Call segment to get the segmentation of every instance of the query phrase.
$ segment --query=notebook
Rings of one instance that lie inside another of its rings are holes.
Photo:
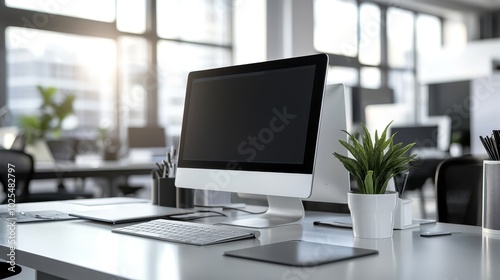
[[[223,252],[224,255],[254,260],[280,264],[299,267],[309,267],[317,265],[351,259],[371,255],[378,254],[377,250],[317,243],[298,240],[291,240],[277,243]]]
[[[140,203],[136,204],[124,204],[123,206],[107,209],[72,211],[68,211],[68,215],[84,219],[102,222],[115,224],[149,220],[159,218],[165,218],[171,215],[183,214],[192,212],[185,209],[166,207],[144,203]]]

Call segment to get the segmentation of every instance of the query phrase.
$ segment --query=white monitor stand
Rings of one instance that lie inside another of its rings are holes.
[[[256,228],[266,228],[295,223],[301,221],[305,213],[301,199],[297,198],[274,196],[267,196],[268,205],[268,209],[265,213],[255,217],[249,218],[244,218],[221,223],[221,224],[245,227]]]

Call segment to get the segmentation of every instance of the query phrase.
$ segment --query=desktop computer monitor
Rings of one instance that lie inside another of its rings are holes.
[[[316,172],[322,172],[319,159],[325,157],[335,160],[332,152],[341,150],[328,149],[337,143],[339,139],[328,139],[324,141],[322,137],[331,137],[330,131],[345,129],[345,103],[334,104],[335,100],[324,96],[325,82],[328,56],[323,54],[191,72],[188,77],[175,186],[182,188],[213,190],[266,195],[269,207],[267,212],[259,217],[228,222],[233,225],[253,227],[267,227],[295,222],[302,219],[304,212],[301,199],[310,197],[316,181],[326,187]],[[331,124],[337,116],[344,120],[338,128]],[[346,200],[348,185],[345,184],[341,200]]]
[[[167,149],[166,144],[166,140],[165,129],[162,127],[153,126],[149,127],[128,127],[127,129],[129,154],[129,158],[136,160],[143,159],[147,161],[156,161],[160,160],[165,159]]]

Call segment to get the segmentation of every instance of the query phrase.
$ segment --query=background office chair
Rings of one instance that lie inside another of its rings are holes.
[[[8,164],[14,165],[15,173],[14,171],[16,190],[15,188],[16,198],[16,203],[27,202],[52,201],[57,200],[66,200],[80,198],[89,198],[94,196],[89,193],[71,192],[59,189],[54,192],[39,192],[31,193],[29,186],[34,174],[34,161],[32,156],[23,151],[11,150],[4,150],[4,149],[0,151],[0,166],[7,168]],[[6,195],[8,194],[8,174],[7,170],[2,170],[0,173],[0,182]],[[8,196],[3,200],[2,204],[8,203]]]
[[[424,186],[429,179],[433,184],[435,175],[437,167],[443,159],[433,158],[427,158],[423,159],[417,159],[410,163],[409,173],[406,184],[405,191],[417,191],[420,199],[420,209],[422,217],[427,218],[427,213],[425,209],[426,201],[424,190]],[[403,173],[397,175],[396,179],[401,183],[403,179],[402,177]]]
[[[7,203],[9,191],[9,173],[15,180],[15,201],[20,202],[29,196],[29,185],[34,173],[34,161],[32,156],[22,151],[10,150],[1,149],[0,152],[0,166],[5,169],[0,171],[0,181],[3,187],[3,190],[6,195],[6,197],[2,203],[3,204]],[[13,172],[8,172],[7,167],[12,167]]]
[[[19,265],[15,265],[14,268],[14,272],[8,269],[11,267],[10,263],[5,262],[1,261],[3,262],[0,262],[0,279],[4,279],[18,274],[21,273],[22,269]]]
[[[442,161],[437,168],[435,180],[436,188],[437,214],[437,221],[441,222],[463,224],[468,225],[481,226],[482,222],[481,218],[482,212],[482,180],[483,160],[472,156],[463,156],[465,157],[451,158]]]

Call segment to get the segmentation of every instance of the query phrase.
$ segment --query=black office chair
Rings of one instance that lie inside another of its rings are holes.
[[[481,226],[482,222],[481,218],[482,212],[482,180],[483,160],[472,156],[465,156],[456,158],[450,158],[442,161],[437,168],[435,179],[436,191],[437,213],[437,221],[440,222],[462,224],[468,225]]]
[[[420,206],[421,216],[425,218],[427,217],[426,206],[426,198],[424,192],[424,186],[426,182],[430,179],[434,184],[435,175],[437,167],[443,159],[433,158],[428,158],[424,159],[417,159],[410,163],[409,173],[406,184],[405,191],[417,191],[420,199]],[[396,179],[398,183],[402,183],[403,177],[403,173],[396,175]]]
[[[0,264],[0,279],[4,279],[18,274],[21,273],[22,269],[19,265],[15,265],[13,268],[10,263],[5,262],[1,261]]]
[[[2,184],[4,193],[6,194],[6,198],[3,200],[2,204],[8,203],[9,185],[9,173],[7,169],[8,165],[12,166],[15,171],[11,172],[15,177],[15,203],[28,202],[50,201],[59,200],[65,200],[81,198],[90,198],[94,196],[90,193],[72,192],[59,189],[54,192],[31,192],[29,186],[34,174],[34,161],[32,156],[22,151],[1,149],[0,152],[0,167],[1,167],[6,169],[0,171],[0,183]]]
[[[22,152],[6,150],[0,150],[0,166],[5,169],[0,171],[0,181],[3,186],[4,194],[9,194],[9,173],[11,175],[10,179],[14,179],[14,181],[11,180],[11,186],[15,186],[15,194],[22,193],[23,189],[27,188],[33,175],[33,157]],[[19,274],[22,268],[16,264],[13,268],[9,262],[0,261],[0,279],[7,278]],[[9,197],[7,195],[3,203],[7,202]]]
[[[32,156],[22,151],[10,150],[1,149],[0,152],[0,167],[4,169],[0,171],[0,183],[2,184],[4,193],[6,196],[2,204],[8,203],[8,194],[12,192],[12,188],[9,188],[9,183],[11,187],[14,186],[15,202],[20,202],[29,196],[29,185],[34,173],[34,161]]]

